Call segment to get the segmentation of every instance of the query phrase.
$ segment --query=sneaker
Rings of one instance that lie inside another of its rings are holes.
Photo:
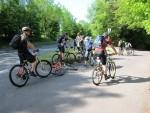
[[[30,75],[34,77],[38,76],[33,72],[31,72]]]
[[[110,78],[110,76],[106,74],[105,74],[104,73],[105,79],[106,80]]]

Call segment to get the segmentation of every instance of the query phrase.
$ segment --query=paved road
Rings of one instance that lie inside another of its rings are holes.
[[[51,76],[45,79],[31,78],[26,86],[22,88],[17,88],[13,86],[9,81],[8,76],[8,70],[10,69],[11,65],[16,63],[17,58],[16,57],[15,52],[11,51],[12,52],[1,51],[0,54],[0,103],[1,101],[0,108],[0,113],[150,113],[150,59],[149,61],[150,56],[150,52],[144,51],[136,51],[136,56],[115,56],[114,59],[117,65],[117,76],[115,80],[111,80],[105,81],[100,86],[96,86],[92,84],[91,79],[92,67],[84,67],[78,64],[79,71],[68,71],[64,76],[60,77],[55,77]]]

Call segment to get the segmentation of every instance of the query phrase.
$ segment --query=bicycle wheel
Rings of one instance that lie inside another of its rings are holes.
[[[84,60],[84,56],[80,53],[77,53],[76,56],[76,60],[79,64],[80,63]]]
[[[76,57],[74,53],[68,53],[66,56],[66,63],[72,64],[76,61]]]
[[[103,73],[102,68],[101,66],[97,66],[93,71],[92,76],[92,80],[93,84],[98,85],[101,83],[103,77]]]
[[[92,66],[96,65],[95,64],[95,61],[93,56],[90,54],[89,56],[88,63]]]
[[[42,60],[38,62],[35,68],[35,70],[38,76],[42,78],[45,78],[49,76],[47,75],[50,75],[52,68],[50,62],[46,60]]]
[[[55,62],[61,61],[61,59],[60,55],[56,53],[56,55],[55,53],[52,57],[52,63],[57,63]]]
[[[53,63],[52,66],[52,74],[57,75],[55,76],[60,76],[64,75],[65,72],[64,67],[65,66],[62,66],[61,62],[56,62],[58,63]]]
[[[116,67],[115,62],[111,61],[112,62],[107,62],[108,76],[109,74],[111,78],[114,79],[116,74]]]
[[[134,50],[132,49],[129,50],[130,55],[134,56],[132,55],[134,55]]]
[[[17,87],[21,87],[25,86],[29,78],[29,76],[27,70],[24,66],[20,65],[14,65],[10,70],[9,75],[9,79],[12,84]]]

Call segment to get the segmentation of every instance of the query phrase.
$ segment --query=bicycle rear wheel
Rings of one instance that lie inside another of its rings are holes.
[[[21,87],[25,86],[29,78],[29,76],[27,70],[24,66],[20,65],[14,65],[10,70],[9,75],[9,79],[12,84],[17,87]]]
[[[38,62],[35,69],[36,72],[39,77],[44,78],[48,77],[48,75],[50,75],[52,68],[50,62],[46,60],[42,60]]]
[[[97,66],[93,71],[92,76],[92,80],[93,84],[98,85],[101,83],[103,76],[103,71],[101,66]]]
[[[111,61],[112,62],[107,62],[107,70],[108,68],[107,72],[108,70],[108,76],[109,74],[111,78],[114,79],[116,74],[116,67],[115,62]]]

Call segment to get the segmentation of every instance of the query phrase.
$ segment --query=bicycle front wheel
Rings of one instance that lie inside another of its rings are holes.
[[[57,63],[52,64],[52,74],[57,75],[55,76],[60,76],[64,75],[65,72],[64,67],[65,66],[62,66],[61,62],[57,62]]]
[[[76,57],[74,53],[68,53],[66,56],[66,63],[72,64],[76,61]]]
[[[81,53],[77,53],[76,56],[76,60],[78,63],[82,63],[80,62],[84,61],[84,57]]]
[[[52,57],[52,63],[55,63],[63,61],[62,60],[59,54],[55,53],[57,54],[54,54]]]
[[[109,74],[111,78],[114,79],[116,74],[116,67],[115,62],[111,61],[112,62],[107,62],[107,70],[108,68],[107,72],[108,70],[108,76]]]
[[[29,78],[29,76],[27,70],[24,66],[20,65],[14,65],[10,70],[9,75],[9,79],[12,84],[17,87],[21,87],[25,86]]]
[[[48,75],[50,75],[52,68],[50,62],[46,60],[42,60],[38,62],[35,69],[36,72],[39,77],[44,78],[48,77]]]
[[[98,66],[93,70],[92,76],[92,80],[93,84],[98,85],[101,83],[103,76],[103,74],[102,67]]]

